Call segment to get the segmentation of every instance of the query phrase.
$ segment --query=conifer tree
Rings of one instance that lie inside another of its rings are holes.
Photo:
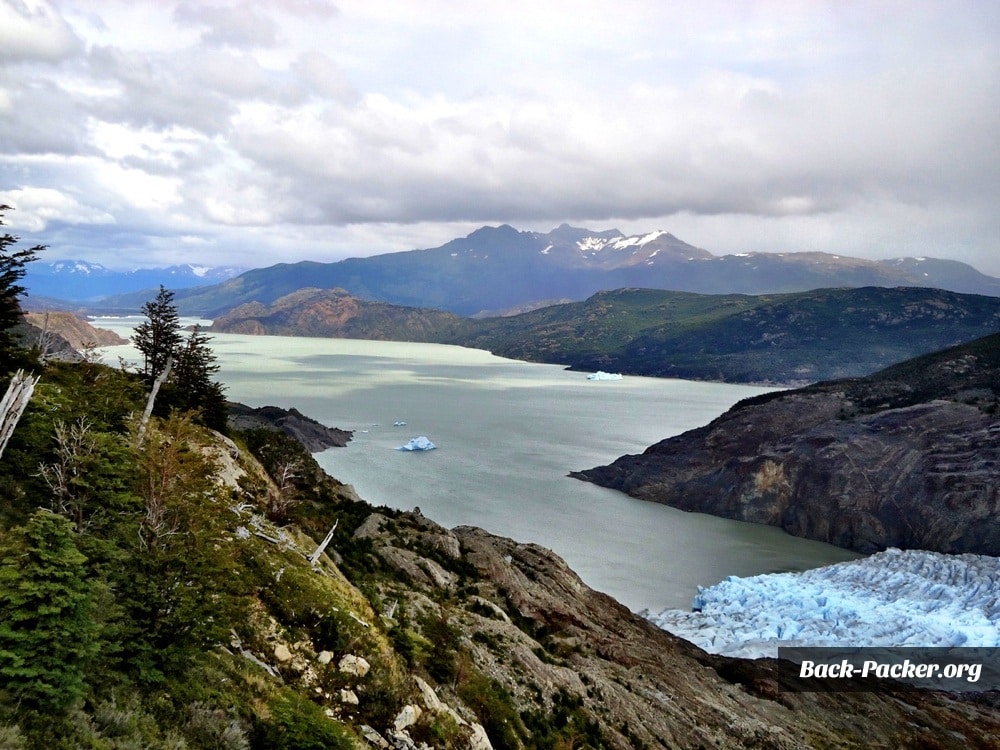
[[[155,299],[144,304],[142,310],[147,319],[136,328],[132,339],[135,346],[144,356],[143,373],[152,383],[165,368],[168,362],[174,355],[182,341],[178,311],[173,301],[174,293],[161,285]]]
[[[97,649],[93,588],[87,579],[86,559],[76,546],[71,521],[59,515],[41,509],[33,514],[24,528],[11,530],[0,549],[0,695],[11,703],[45,714],[60,714],[70,708],[85,694],[85,668]]]
[[[202,422],[215,430],[226,431],[227,412],[223,386],[211,378],[219,369],[214,352],[208,345],[210,338],[202,332],[199,326],[195,325],[188,337],[182,343],[176,352],[171,377],[172,382],[176,389],[183,408],[200,411]]]
[[[25,276],[26,264],[36,259],[36,254],[46,248],[40,245],[25,249],[14,249],[19,237],[0,231],[0,374],[12,371],[22,363],[14,360],[17,349],[11,330],[23,318],[19,298],[26,290],[18,282]],[[0,227],[4,224],[2,217],[5,211],[11,210],[10,206],[0,204]]]

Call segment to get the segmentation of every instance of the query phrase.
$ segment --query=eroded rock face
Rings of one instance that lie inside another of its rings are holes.
[[[302,414],[296,409],[285,409],[273,406],[255,408],[229,401],[229,425],[235,429],[269,429],[281,431],[298,440],[311,452],[319,452],[331,447],[345,447],[353,436],[353,432],[332,427],[328,427]]]
[[[43,313],[27,312],[24,319],[37,328],[62,337],[72,347],[77,350],[83,350],[87,345],[102,346],[112,346],[128,343],[128,341],[112,331],[95,327],[86,321],[69,312],[47,312]]]
[[[465,571],[465,584],[447,595],[429,579],[394,591],[410,612],[446,617],[459,634],[459,649],[509,694],[518,711],[558,711],[561,706],[574,705],[599,728],[602,745],[615,748],[688,748],[711,747],[801,748],[994,747],[1000,740],[1000,711],[984,703],[957,700],[944,694],[901,692],[887,682],[881,690],[865,693],[829,692],[829,686],[799,678],[794,665],[776,660],[745,661],[710,655],[656,627],[607,596],[589,588],[557,555],[538,545],[517,543],[468,526],[446,531],[411,513],[393,520],[394,542],[427,551],[440,561],[446,558],[423,542],[431,536],[453,538],[462,552],[456,563]],[[460,707],[448,684],[433,689],[423,683],[423,707],[433,712],[439,700]],[[380,556],[391,537],[375,520],[367,526]]]
[[[919,368],[919,375],[824,384],[739,405],[707,426],[661,441],[639,455],[624,456],[609,465],[571,475],[628,493],[634,497],[734,519],[780,526],[793,534],[868,553],[893,547],[1000,555],[1000,420],[997,416],[996,367],[968,354]]]

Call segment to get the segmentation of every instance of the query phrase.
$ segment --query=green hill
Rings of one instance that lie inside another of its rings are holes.
[[[707,295],[646,289],[622,289],[595,294],[585,301],[555,305],[508,317],[477,319],[463,318],[444,312],[361,301],[339,290],[304,290],[267,305],[256,303],[243,306],[216,320],[212,330],[249,333],[424,341],[482,348],[506,357],[568,366],[580,370],[604,370],[636,375],[742,382],[798,384],[834,378],[864,375],[918,355],[968,341],[1000,329],[1000,298],[930,289],[865,287],[858,289],[828,289],[776,295]]]

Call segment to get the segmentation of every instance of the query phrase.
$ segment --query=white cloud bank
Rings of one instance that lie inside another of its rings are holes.
[[[28,241],[50,244],[49,257],[81,257],[113,266],[191,261],[259,266],[308,258],[318,260],[437,245],[489,222],[545,231],[562,222],[638,233],[662,228],[714,252],[820,250],[872,258],[912,255],[957,258],[1000,276],[999,149],[1000,5],[984,2],[686,2],[484,1],[324,0],[212,1],[0,0],[0,201],[18,208],[5,221]]]

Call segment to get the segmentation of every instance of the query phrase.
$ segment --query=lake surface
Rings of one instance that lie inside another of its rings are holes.
[[[624,453],[635,453],[664,438],[707,423],[738,400],[769,390],[758,387],[636,377],[598,382],[556,366],[524,363],[461,347],[393,342],[213,334],[212,342],[228,397],[254,406],[293,407],[327,425],[355,431],[349,446],[316,455],[327,472],[351,486],[369,503],[405,509],[419,507],[426,516],[446,526],[475,525],[522,542],[535,542],[558,552],[588,584],[615,597],[631,609],[689,608],[698,585],[710,585],[730,576],[805,569],[858,557],[848,551],[791,536],[778,529],[690,513],[642,501],[565,476],[568,472],[611,462]],[[422,434],[439,446],[431,452],[406,452],[395,449]],[[141,318],[93,321],[127,336]],[[132,357],[131,346],[105,349],[110,361]]]

